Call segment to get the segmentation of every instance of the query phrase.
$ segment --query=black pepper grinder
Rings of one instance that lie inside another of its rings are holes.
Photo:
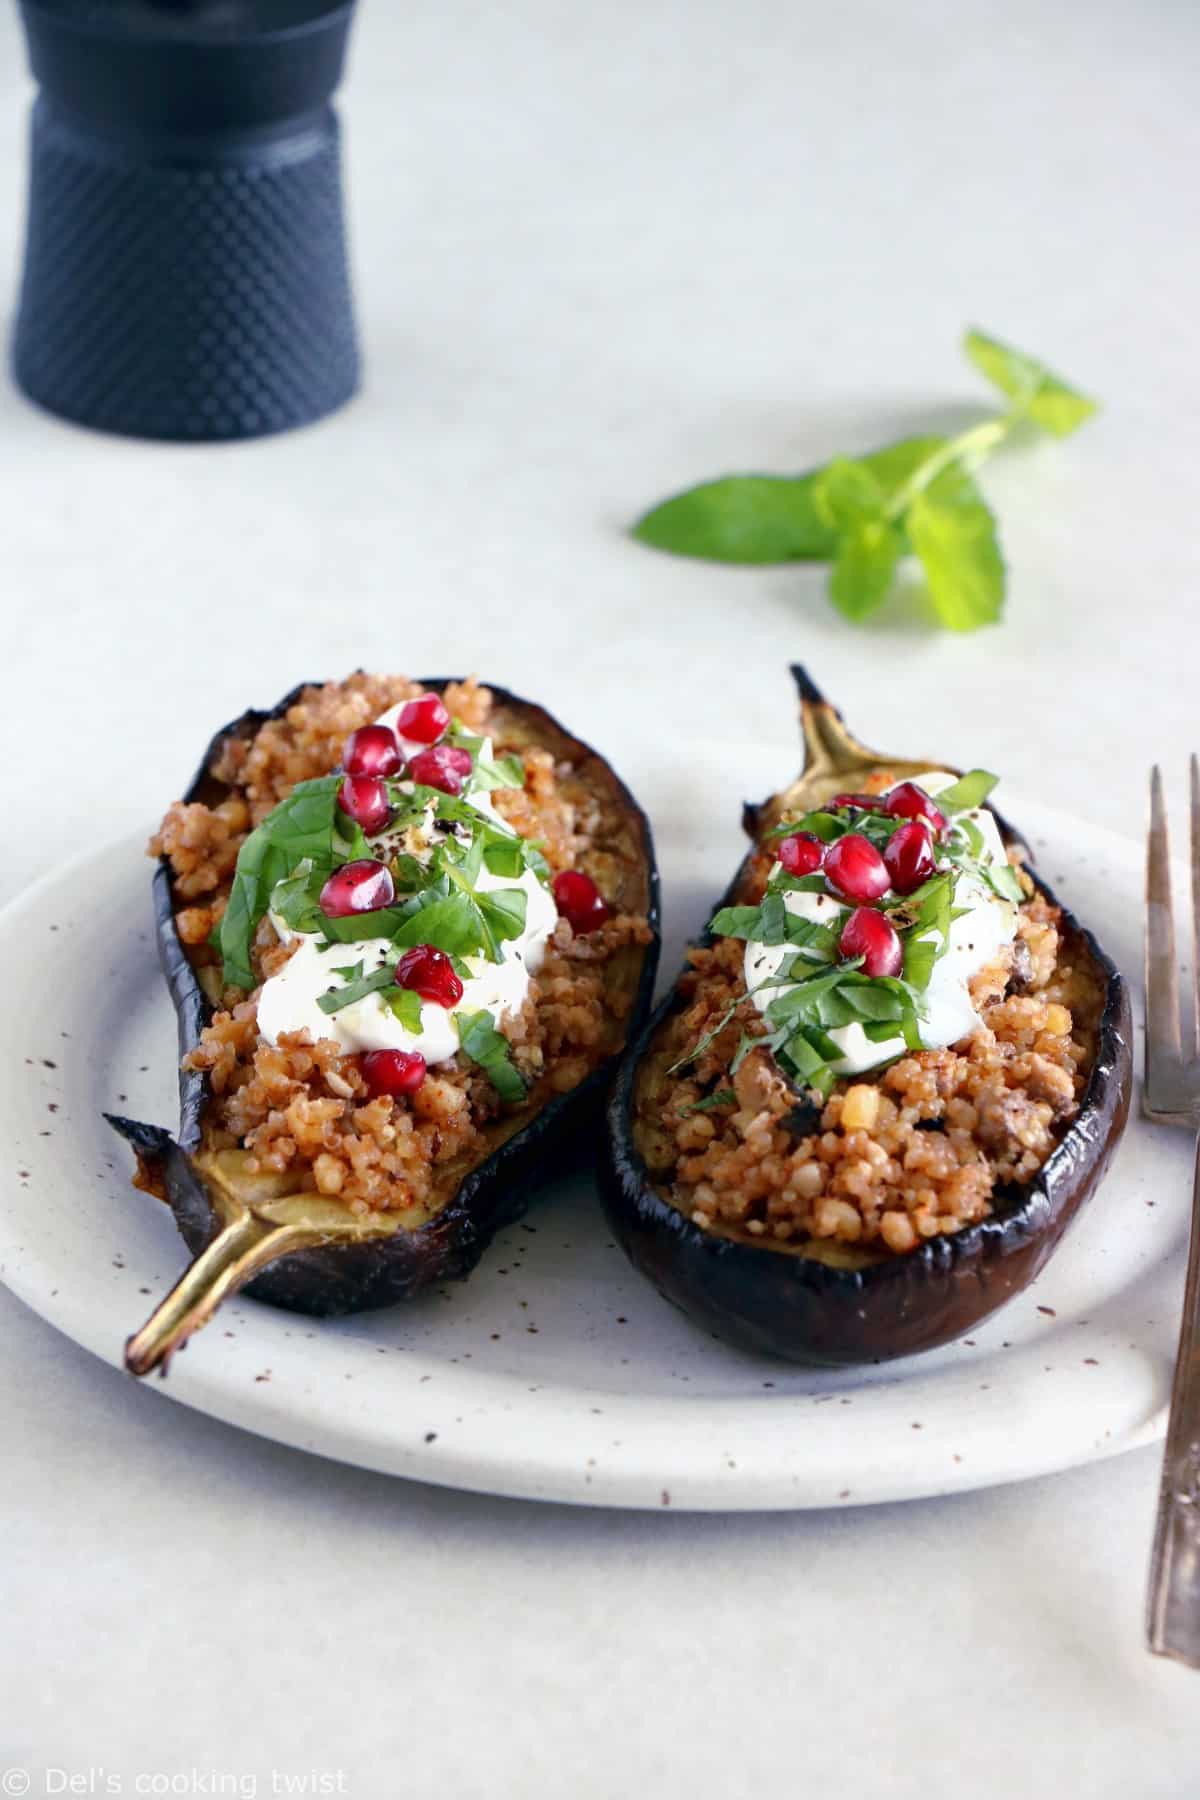
[[[310,422],[343,404],[358,387],[359,361],[346,254],[338,122],[330,101],[340,79],[355,0],[19,0],[36,82],[26,252],[13,348],[15,378],[33,401],[87,426],[139,437],[195,441],[253,437]]]

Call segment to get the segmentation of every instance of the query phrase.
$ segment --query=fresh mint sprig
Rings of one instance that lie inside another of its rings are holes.
[[[1006,571],[996,521],[974,478],[974,470],[1023,424],[1061,437],[1075,431],[1096,411],[1096,404],[1036,359],[976,329],[966,331],[963,346],[966,356],[1007,399],[1007,407],[954,437],[911,437],[856,458],[836,457],[822,467],[797,476],[735,475],[697,486],[652,508],[633,527],[633,536],[654,548],[711,561],[755,565],[811,560],[830,562],[829,595],[836,608],[854,624],[866,620],[886,598],[902,560],[913,555],[919,562],[932,606],[941,624],[956,631],[970,631],[1000,619],[1006,594]]]

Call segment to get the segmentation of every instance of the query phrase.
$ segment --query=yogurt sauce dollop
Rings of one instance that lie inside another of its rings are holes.
[[[495,876],[484,866],[474,883],[478,891],[520,888],[526,895],[526,920],[522,934],[499,945],[501,960],[495,964],[478,954],[461,959],[466,968],[461,999],[453,1009],[422,1000],[419,1032],[408,1031],[378,994],[369,994],[329,1015],[319,1007],[319,999],[342,982],[334,971],[360,963],[366,976],[395,956],[394,946],[384,937],[322,947],[319,935],[294,930],[273,910],[270,919],[282,943],[296,945],[285,966],[262,985],[257,1003],[260,1036],[275,1045],[283,1034],[307,1031],[312,1039],[334,1040],[347,1055],[384,1049],[418,1052],[430,1066],[455,1056],[460,1046],[454,1016],[487,1010],[498,1024],[506,1013],[519,1010],[528,995],[530,977],[540,966],[559,915],[553,897],[530,868],[517,876]],[[369,840],[373,852],[384,860],[399,849],[427,863],[437,842],[432,802],[423,821],[398,837],[385,831]],[[490,824],[514,836],[485,793],[475,793],[466,802]],[[405,759],[428,747],[397,736]],[[395,729],[402,703],[383,714],[377,722]],[[492,745],[485,739],[479,759],[491,761]],[[469,828],[459,826],[455,832],[469,836]]]
[[[950,925],[947,951],[934,964],[927,989],[919,1001],[920,1033],[925,1049],[950,1046],[973,1034],[982,1023],[971,1002],[968,982],[1014,941],[1018,910],[1016,904],[995,893],[985,880],[964,869],[954,887],[954,908],[963,914]],[[860,1074],[906,1053],[907,1047],[901,1035],[877,1043],[868,1038],[860,1023],[830,1029],[828,1036],[838,1047],[841,1055],[829,1065],[836,1075]],[[795,947],[790,945],[768,946],[750,939],[745,946],[744,972],[747,989],[761,1013],[783,989],[769,985]],[[848,906],[836,895],[789,891],[784,894],[784,906],[797,916],[830,925],[847,916]],[[981,807],[958,816],[973,822],[983,837],[981,864],[1008,861],[995,819],[989,808]],[[957,779],[946,771],[931,771],[914,778],[917,785],[934,797]]]

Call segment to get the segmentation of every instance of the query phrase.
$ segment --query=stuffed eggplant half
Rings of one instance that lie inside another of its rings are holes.
[[[606,1207],[628,1255],[668,1298],[723,1338],[795,1361],[844,1365],[908,1355],[959,1337],[1033,1279],[1103,1172],[1128,1115],[1132,1032],[1126,983],[1099,945],[1030,869],[1028,848],[986,803],[996,778],[979,769],[962,776],[934,759],[897,759],[865,748],[798,668],[806,765],[800,780],[744,817],[754,844],[670,996],[625,1058],[610,1104]]]
[[[523,1211],[526,1169],[590,1103],[597,1109],[615,1058],[648,1011],[658,952],[657,876],[648,822],[609,765],[538,706],[470,680],[416,681],[365,674],[293,691],[272,712],[249,712],[216,735],[184,800],[170,807],[151,846],[160,956],[180,1023],[182,1120],[179,1133],[112,1118],[138,1154],[136,1184],[168,1202],[195,1262],[127,1348],[127,1366],[139,1375],[165,1360],[234,1289],[303,1313],[332,1314],[382,1306],[472,1269],[496,1230]]]

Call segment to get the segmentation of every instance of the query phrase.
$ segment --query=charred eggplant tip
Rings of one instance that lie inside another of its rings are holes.
[[[795,663],[789,667],[802,702],[811,705],[828,705],[824,695],[811,678],[803,664]]]

